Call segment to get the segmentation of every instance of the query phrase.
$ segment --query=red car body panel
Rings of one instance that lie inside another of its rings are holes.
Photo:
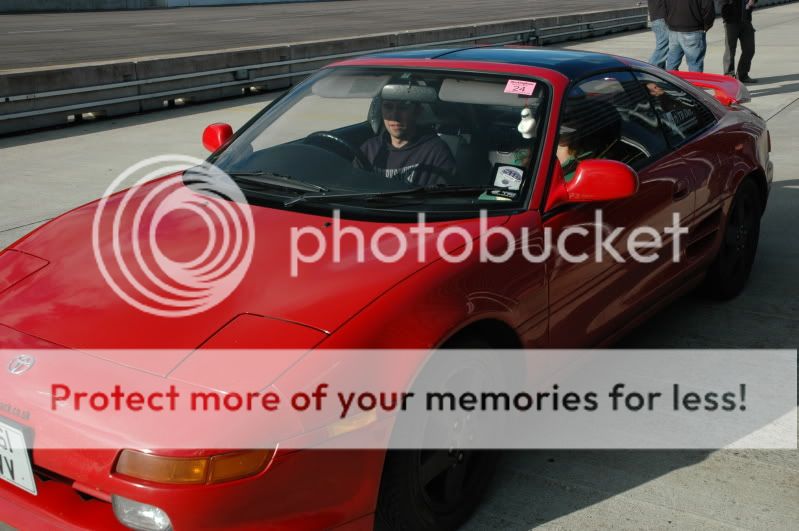
[[[441,345],[465,329],[481,331],[499,346],[534,347],[579,347],[605,344],[687,289],[700,278],[721,243],[721,231],[736,188],[745,176],[762,173],[766,195],[771,172],[764,122],[736,104],[725,108],[715,99],[674,78],[668,79],[688,88],[716,114],[719,123],[691,142],[638,172],[639,192],[604,208],[606,224],[631,229],[639,225],[666,226],[675,210],[685,217],[692,231],[683,253],[689,265],[662,260],[645,268],[633,263],[594,262],[571,264],[553,258],[542,264],[531,264],[518,255],[505,263],[481,264],[475,255],[459,265],[440,260],[421,265],[410,259],[391,264],[368,262],[341,268],[325,261],[302,265],[299,277],[291,279],[288,261],[270,256],[269,249],[287,249],[290,227],[320,226],[329,218],[290,211],[254,207],[257,252],[245,280],[228,299],[208,312],[180,319],[163,319],[134,310],[111,292],[96,268],[89,243],[94,204],[83,206],[45,225],[0,254],[0,348],[139,349],[173,349],[173,356],[127,359],[114,352],[92,362],[92,366],[223,389],[243,379],[247,385],[268,384],[280,377],[286,386],[324,370],[348,370],[366,362],[355,353],[349,359],[325,359],[326,349],[391,348],[427,348]],[[178,487],[153,484],[112,474],[117,451],[35,449],[32,458],[40,473],[38,497],[0,481],[0,519],[24,529],[120,528],[108,503],[111,493],[158,506],[167,512],[176,528],[307,529],[334,528],[371,529],[385,454],[381,451],[278,451],[269,466],[257,476],[216,485]],[[560,107],[572,79],[549,68],[499,63],[434,59],[367,58],[344,61],[337,66],[389,66],[490,72],[534,77],[550,85],[552,110],[527,212],[491,218],[491,226],[502,225],[516,234],[528,227],[535,242],[548,226],[556,235],[567,227],[593,221],[591,205],[549,211],[543,207],[558,190],[552,184]],[[251,361],[240,374],[221,376],[209,370],[204,348],[293,348],[307,351],[298,358]],[[174,217],[168,231],[178,252],[193,253],[191,236],[199,220]],[[368,236],[385,224],[342,219],[342,225],[359,227]],[[26,422],[47,437],[40,412],[31,410]],[[455,222],[477,237],[480,228],[474,219]],[[627,59],[626,65],[662,76],[663,72]],[[416,365],[409,361],[406,373],[386,377],[411,378]],[[570,251],[579,255],[588,245],[576,243]],[[620,242],[616,249],[625,256],[629,252]]]
[[[139,311],[113,294],[96,266],[91,246],[91,227],[95,204],[89,204],[49,223],[46,230],[37,231],[12,247],[34,257],[48,256],[49,265],[24,278],[5,291],[0,303],[0,323],[59,345],[82,349],[185,349],[188,354],[238,315],[249,313],[304,325],[323,332],[333,331],[360,309],[395,284],[421,267],[416,260],[416,238],[409,238],[409,251],[404,259],[392,264],[384,264],[371,257],[372,263],[356,264],[357,241],[351,237],[341,238],[342,265],[326,260],[300,265],[297,277],[291,277],[289,260],[276,258],[267,249],[289,249],[291,227],[322,226],[328,219],[308,214],[265,208],[253,208],[257,248],[268,251],[255,254],[247,275],[234,293],[222,303],[209,311],[172,321]],[[200,253],[202,244],[191,236],[205,227],[201,218],[191,215],[175,216],[164,229],[173,246],[185,254]],[[358,227],[368,240],[384,223],[342,220],[341,227]],[[167,374],[182,357],[161,360],[139,368],[158,374]],[[479,229],[478,219],[458,223],[477,237]],[[427,238],[427,256],[436,251],[434,238]],[[489,219],[488,227],[503,223],[506,215]],[[137,197],[143,198],[154,183],[143,187]],[[314,345],[296,344],[293,348],[309,348]],[[433,227],[443,227],[453,223],[429,224]],[[107,204],[112,208],[119,196]],[[407,230],[407,225],[397,224],[398,228]],[[335,275],[336,282],[329,281]]]

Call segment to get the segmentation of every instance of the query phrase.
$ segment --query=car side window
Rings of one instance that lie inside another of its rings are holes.
[[[715,122],[715,116],[705,105],[688,93],[671,83],[652,75],[641,72],[636,72],[639,83],[648,94],[660,118],[663,129],[671,145],[676,147],[699,133]]]
[[[572,88],[567,96],[562,116],[559,146],[559,155],[564,171],[564,177],[568,180],[572,174],[569,161],[591,158],[603,158],[617,160],[637,169],[644,166],[667,151],[668,145],[658,123],[658,118],[646,94],[642,92],[635,77],[630,72],[613,72],[587,78]]]

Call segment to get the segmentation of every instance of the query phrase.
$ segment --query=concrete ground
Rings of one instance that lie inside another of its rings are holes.
[[[799,451],[730,450],[726,451],[543,451],[507,453],[487,497],[466,529],[634,529],[795,529],[799,516]],[[623,341],[623,346],[659,348],[674,347],[798,348],[799,344],[799,284],[795,279],[799,266],[799,137],[799,40],[795,36],[799,21],[799,4],[789,4],[755,12],[758,51],[751,74],[763,82],[749,86],[754,98],[750,106],[769,121],[776,174],[768,209],[763,219],[760,248],[748,290],[731,303],[715,304],[693,295],[679,300]],[[99,196],[116,174],[145,157],[167,153],[203,156],[199,135],[206,124],[224,120],[237,127],[273,96],[269,95],[103,121],[0,140],[0,249],[56,214]],[[642,32],[568,46],[646,58],[654,41],[650,33]],[[720,73],[723,29],[720,24],[710,31],[706,70]]]

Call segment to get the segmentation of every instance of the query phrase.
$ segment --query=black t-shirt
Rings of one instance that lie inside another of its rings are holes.
[[[648,8],[651,22],[660,19],[664,19],[666,15],[665,0],[648,0]]]
[[[744,0],[721,0],[721,13],[724,23],[740,23],[743,21],[748,22],[752,22],[752,9],[747,9]]]
[[[706,31],[712,27],[716,16],[716,12],[714,0],[665,0],[665,18],[668,28],[673,31],[680,32],[693,32]]]
[[[386,178],[393,179],[399,178],[416,185],[427,186],[446,183],[449,177],[453,175],[456,165],[451,152],[446,143],[434,134],[424,134],[401,148],[397,148],[392,145],[389,134],[385,132],[368,140],[361,146],[361,150],[372,164],[375,172]]]

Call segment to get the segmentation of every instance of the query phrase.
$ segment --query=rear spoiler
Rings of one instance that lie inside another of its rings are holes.
[[[718,74],[678,71],[674,70],[668,72],[671,74],[681,78],[695,86],[704,89],[710,89],[715,98],[720,101],[723,105],[728,106],[737,103],[745,103],[751,101],[751,97],[746,87],[739,81],[735,78]]]

